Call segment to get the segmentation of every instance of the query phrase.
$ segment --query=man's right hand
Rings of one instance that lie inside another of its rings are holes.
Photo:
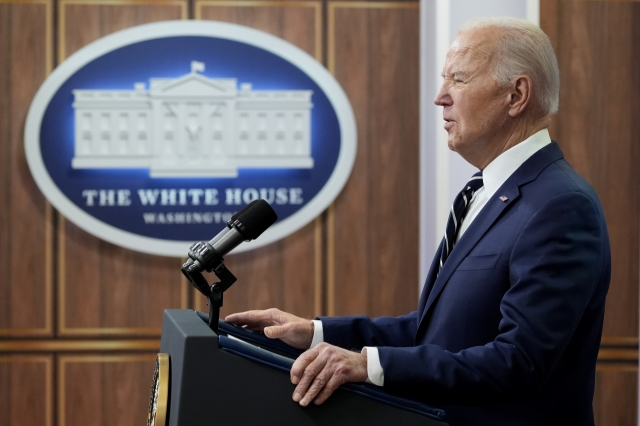
[[[313,322],[279,310],[279,309],[272,308],[265,310],[255,310],[232,314],[226,317],[225,321],[238,325],[243,326],[251,330],[262,331],[268,337],[273,339],[277,338],[291,346],[298,349],[305,350],[309,348],[313,339],[314,329]]]

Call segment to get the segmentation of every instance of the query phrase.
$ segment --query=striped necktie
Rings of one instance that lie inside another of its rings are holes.
[[[482,171],[475,173],[462,191],[456,197],[453,203],[446,227],[446,231],[443,242],[440,257],[440,270],[453,249],[456,241],[456,237],[461,223],[467,212],[467,208],[476,191],[483,186]]]

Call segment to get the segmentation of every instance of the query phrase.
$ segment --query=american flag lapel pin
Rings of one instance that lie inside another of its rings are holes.
[[[499,197],[500,200],[504,202],[506,202],[508,199],[509,198],[503,195]]]

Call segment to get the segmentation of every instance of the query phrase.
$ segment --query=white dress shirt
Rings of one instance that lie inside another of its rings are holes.
[[[489,200],[515,171],[528,159],[539,150],[549,144],[551,140],[547,129],[543,129],[498,156],[483,170],[483,187],[476,191],[470,203],[467,213],[462,221],[456,240],[456,243],[468,228]],[[377,347],[364,347],[361,352],[367,352],[367,369],[368,377],[367,382],[381,387],[384,383],[384,373],[379,358],[379,353]],[[311,346],[312,348],[323,341],[323,332],[321,320],[313,320],[314,326],[314,334]]]

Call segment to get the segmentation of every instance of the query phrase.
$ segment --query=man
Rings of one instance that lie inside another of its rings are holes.
[[[567,164],[557,144],[550,141],[547,127],[558,108],[559,76],[557,62],[548,38],[536,26],[520,20],[502,18],[473,20],[462,29],[447,54],[443,72],[444,82],[434,102],[442,107],[449,147],[483,172],[471,180],[454,204],[444,239],[433,260],[416,312],[397,318],[337,317],[311,322],[274,309],[229,315],[226,320],[260,330],[299,348],[313,347],[298,358],[291,371],[291,381],[297,385],[292,398],[303,406],[322,403],[342,382],[367,380],[388,390],[445,407],[450,425],[594,425],[592,405],[596,362],[603,322],[605,298],[610,278],[610,255],[607,231],[601,205],[593,189]]]

